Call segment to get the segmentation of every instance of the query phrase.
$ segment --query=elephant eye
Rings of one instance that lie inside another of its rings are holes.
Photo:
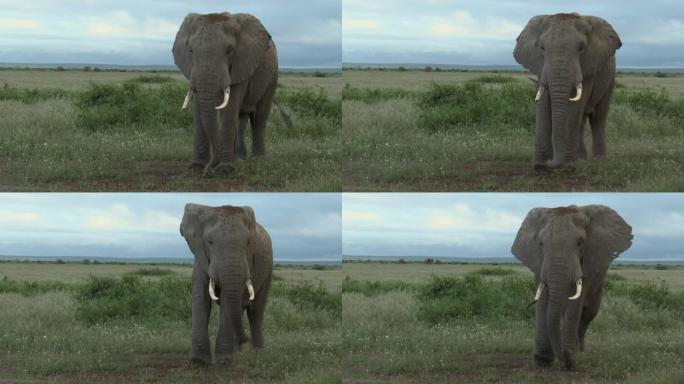
[[[584,243],[584,239],[582,238],[578,238],[577,243],[578,246],[582,246]]]
[[[543,247],[543,241],[540,240],[539,242],[539,246],[542,247]]]

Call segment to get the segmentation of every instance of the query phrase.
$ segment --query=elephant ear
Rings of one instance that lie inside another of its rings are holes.
[[[540,15],[532,18],[518,37],[516,46],[513,53],[515,60],[531,72],[536,74],[540,79],[544,64],[544,56],[539,44],[539,40],[543,31],[546,29],[546,25],[549,15]]]
[[[533,208],[527,215],[520,227],[513,245],[511,249],[512,254],[533,272],[537,277],[540,273],[542,264],[542,256],[541,247],[539,243],[538,234],[541,227],[542,221],[548,212],[549,208]]]
[[[251,207],[242,207],[244,214],[245,225],[246,225],[249,231],[248,248],[247,252],[248,254],[248,263],[251,269],[253,265],[256,251],[257,233],[257,225],[254,212]]]
[[[191,13],[186,16],[177,33],[172,50],[175,64],[179,67],[186,78],[189,80],[192,72],[192,61],[188,41],[194,30],[197,20],[201,15],[195,13]]]
[[[591,205],[580,208],[589,219],[589,223],[586,232],[586,240],[584,248],[583,270],[586,275],[605,272],[612,261],[631,246],[633,237],[632,233],[632,229],[617,212],[610,208],[600,205]]]
[[[261,63],[262,60],[271,43],[271,36],[266,30],[262,23],[254,16],[247,14],[236,14],[231,18],[236,21],[239,26],[236,38],[236,45],[231,72],[231,80],[233,84],[241,83],[249,79]]]
[[[186,204],[180,228],[181,235],[185,238],[191,251],[195,257],[195,260],[202,270],[208,273],[209,269],[209,258],[205,251],[203,239],[201,238],[207,219],[208,212],[204,206],[193,204]]]
[[[581,19],[589,24],[590,30],[587,35],[587,48],[581,59],[581,67],[585,77],[590,77],[595,75],[605,66],[609,59],[615,55],[616,50],[623,45],[617,33],[608,22],[598,17],[590,16],[586,16]]]

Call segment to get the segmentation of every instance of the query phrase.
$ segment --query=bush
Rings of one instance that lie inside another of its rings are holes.
[[[658,90],[647,88],[649,89],[629,90],[620,89],[615,93],[614,102],[617,104],[625,104],[635,111],[645,116],[661,116],[684,120],[684,100],[671,99],[666,91],[663,87]]]
[[[147,276],[163,276],[168,275],[175,274],[175,272],[171,270],[167,269],[153,268],[141,268],[134,271],[133,271],[126,273],[130,275]]]
[[[31,282],[25,281],[16,281],[10,280],[6,275],[0,282],[0,293],[15,293],[20,294],[23,296],[33,296],[52,291],[65,291],[70,289],[70,285],[57,281],[35,281]]]
[[[533,86],[517,82],[504,84],[498,88],[486,87],[476,82],[469,82],[462,85],[446,85],[433,83],[428,91],[422,95],[418,104],[421,109],[417,117],[418,125],[432,132],[468,128],[500,131],[510,128],[522,128],[528,130],[532,130],[535,124],[535,108],[534,97],[535,91]]]
[[[191,321],[191,283],[190,279],[177,276],[169,276],[163,277],[157,282],[144,281],[138,276],[128,275],[120,278],[104,277],[91,277],[89,281],[78,289],[75,296],[77,302],[76,317],[80,320],[90,324],[105,323],[114,319],[121,319],[157,322],[168,320]]]
[[[159,84],[176,82],[176,80],[169,76],[164,76],[156,75],[152,76],[146,75],[142,75],[128,80],[128,82],[154,84]]]
[[[459,278],[434,276],[429,283],[421,287],[417,295],[418,303],[418,318],[431,324],[445,323],[457,319],[473,319],[489,321],[496,320],[518,320],[531,321],[534,316],[534,310],[527,307],[533,298],[534,290],[533,282],[529,279],[509,276],[500,281],[485,280],[482,276],[470,274]]]
[[[284,90],[282,88],[277,91],[277,100],[287,106],[296,113],[302,116],[309,117],[324,117],[337,120],[341,119],[341,101],[329,99],[321,88],[318,93],[310,89]]]
[[[472,274],[480,275],[485,276],[502,276],[513,275],[517,273],[514,270],[510,269],[505,269],[498,267],[494,268],[482,268],[476,271],[472,272]]]
[[[108,129],[117,126],[132,126],[145,129],[170,127],[174,128],[183,127],[190,127],[192,123],[192,113],[188,110],[181,110],[180,105],[187,90],[181,84],[165,84],[157,89],[143,87],[136,83],[127,83],[122,85],[108,84],[91,84],[89,89],[80,94],[76,103],[78,110],[77,122],[82,127],[93,131]]]
[[[355,88],[347,85],[343,90],[342,97],[343,100],[356,100],[361,101],[367,104],[372,104],[393,99],[414,97],[415,94],[400,88],[377,88],[373,89],[369,88]]]
[[[0,90],[0,100],[16,100],[26,104],[32,104],[41,101],[54,98],[64,98],[70,95],[67,91],[60,89],[54,88],[34,89],[14,88],[5,83],[3,87]]]
[[[359,293],[365,296],[374,296],[394,291],[415,291],[416,286],[406,282],[399,280],[375,281],[361,281],[352,279],[348,276],[346,276],[342,284],[342,293]]]
[[[270,294],[276,297],[285,297],[294,305],[304,310],[312,309],[316,310],[335,311],[341,311],[342,305],[341,294],[335,294],[328,292],[322,281],[317,287],[308,281],[303,283],[291,284],[276,283],[272,286]]]
[[[481,76],[475,79],[471,80],[473,82],[487,84],[501,84],[517,82],[514,78],[509,76],[491,75],[484,75],[486,76]]]

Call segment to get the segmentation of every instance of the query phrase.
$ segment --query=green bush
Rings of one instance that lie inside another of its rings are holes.
[[[445,323],[458,319],[468,319],[484,321],[500,320],[518,320],[531,321],[534,316],[534,308],[527,308],[533,297],[534,287],[531,279],[509,276],[499,281],[485,280],[482,276],[470,274],[463,277],[432,277],[431,281],[420,289],[417,295],[418,302],[417,311],[418,318],[431,324]]]
[[[190,321],[191,315],[191,283],[190,279],[177,276],[165,276],[156,282],[144,281],[138,276],[128,275],[120,278],[106,277],[91,277],[89,281],[78,289],[74,296],[77,302],[76,313],[76,318],[89,324],[104,323],[114,319],[121,319],[158,322],[165,320],[173,320]]]
[[[358,88],[347,86],[343,89],[342,98],[344,100],[357,100],[368,104],[372,104],[393,99],[414,97],[415,93],[399,88],[377,88],[373,89],[369,88]]]
[[[169,76],[164,76],[156,75],[152,76],[148,75],[142,75],[131,79],[127,82],[133,82],[150,84],[159,84],[176,82],[176,80]]]
[[[342,284],[342,293],[359,293],[368,296],[374,296],[394,291],[412,291],[416,289],[415,285],[399,280],[375,281],[363,281],[351,279],[349,276],[346,276]]]
[[[171,270],[167,269],[153,268],[141,268],[134,271],[133,271],[126,273],[131,275],[146,276],[163,276],[168,275],[175,274],[175,272]]]
[[[481,76],[470,81],[474,82],[486,84],[501,84],[517,82],[514,78],[509,76],[493,75],[484,75],[486,76]]]
[[[486,276],[500,276],[513,275],[517,273],[514,270],[510,269],[505,269],[498,267],[494,267],[490,268],[482,268],[472,272],[472,274]]]
[[[31,104],[48,99],[59,98],[65,98],[70,96],[70,93],[64,90],[56,88],[32,89],[17,88],[11,87],[7,84],[5,84],[0,90],[0,100],[16,100],[26,104]]]
[[[15,293],[20,294],[23,296],[34,296],[52,291],[66,291],[71,288],[68,284],[58,281],[17,281],[11,280],[5,275],[1,281],[0,279],[0,293]]]
[[[534,86],[521,83],[507,83],[497,88],[488,87],[476,82],[469,82],[462,85],[446,85],[433,83],[428,91],[421,96],[419,103],[420,110],[417,117],[418,125],[433,132],[457,129],[505,130],[512,128],[532,130],[535,124]]]
[[[91,84],[87,90],[79,95],[76,104],[78,111],[77,121],[80,126],[90,130],[105,130],[118,126],[128,126],[128,128],[148,129],[170,127],[174,128],[185,127],[190,127],[192,123],[192,113],[188,110],[181,110],[180,106],[187,89],[179,84],[164,84],[157,89],[142,86],[136,83],[127,83],[122,85],[110,84]]]
[[[307,310],[309,309],[331,311],[341,311],[342,305],[342,298],[340,293],[333,294],[328,291],[322,282],[317,286],[309,282],[305,282],[296,284],[286,284],[278,282],[273,284],[270,294],[276,297],[285,297],[293,304],[301,309]]]
[[[322,88],[317,92],[311,89],[305,89],[287,90],[280,88],[277,91],[276,99],[280,102],[287,106],[296,113],[302,116],[309,117],[324,117],[337,120],[341,119],[341,112],[342,108],[340,100],[335,100],[328,98]]]
[[[614,101],[617,104],[625,104],[635,111],[645,116],[650,116],[654,115],[672,118],[679,119],[684,123],[684,100],[678,99],[671,99],[664,88],[656,89],[647,88],[645,89],[632,90],[618,89],[615,94]]]

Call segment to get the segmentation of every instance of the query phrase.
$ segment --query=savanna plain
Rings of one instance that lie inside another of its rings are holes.
[[[178,71],[120,71],[86,67],[80,69],[0,69],[0,191],[255,191],[341,191],[340,172],[341,81],[338,73],[281,73],[276,98],[284,114],[274,105],[267,127],[265,157],[240,162],[234,171],[205,178],[192,174],[188,167],[192,158],[193,126],[192,108],[180,110],[187,90],[187,82]],[[251,149],[251,132],[248,128],[246,136],[246,148]]]
[[[343,187],[345,191],[662,191],[682,191],[684,185],[684,74],[666,73],[619,73],[606,129],[607,156],[600,160],[579,161],[574,171],[536,173],[532,168],[535,133],[535,94],[537,87],[530,74],[510,71],[447,71],[436,68],[414,69],[379,69],[345,68],[343,72]],[[585,141],[591,149],[591,130],[587,127]]]
[[[343,378],[346,383],[645,383],[680,383],[684,374],[684,267],[616,265],[609,270],[601,309],[588,330],[586,350],[578,357],[578,372],[567,372],[558,361],[551,368],[537,368],[533,361],[534,338],[534,306],[528,306],[533,298],[535,289],[531,272],[521,265],[508,265],[377,262],[345,262],[343,264],[342,335],[344,355]]]
[[[143,382],[185,383],[190,382],[291,383],[338,383],[340,379],[340,361],[342,357],[340,334],[341,290],[341,271],[339,267],[315,266],[277,266],[266,312],[265,329],[266,348],[259,351],[252,350],[248,343],[236,356],[231,366],[194,367],[190,366],[191,265],[148,265],[88,263],[35,263],[1,262],[0,270],[0,382],[130,383]],[[218,326],[217,310],[213,310],[209,336],[214,339]]]

